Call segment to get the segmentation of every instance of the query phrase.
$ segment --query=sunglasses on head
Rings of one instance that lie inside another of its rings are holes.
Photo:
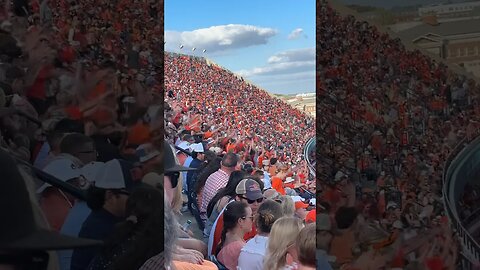
[[[178,181],[180,176],[180,172],[169,172],[164,175],[171,177],[170,178],[170,180],[172,188],[176,188],[178,184]]]
[[[245,197],[242,196],[240,197],[246,200],[247,200],[248,204],[252,204],[256,201],[258,203],[262,203],[264,199],[263,197],[255,200],[251,200]]]

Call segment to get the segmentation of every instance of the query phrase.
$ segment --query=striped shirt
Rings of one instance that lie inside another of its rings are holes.
[[[224,188],[228,182],[229,176],[226,172],[221,169],[210,175],[206,180],[202,196],[202,201],[200,209],[200,215],[203,220],[208,219],[206,214],[208,205],[211,200],[221,188]]]

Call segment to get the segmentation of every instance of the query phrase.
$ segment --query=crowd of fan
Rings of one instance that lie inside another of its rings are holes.
[[[174,236],[176,228],[168,214],[163,215],[164,205],[169,205],[163,189],[165,169],[162,162],[162,155],[174,157],[174,153],[161,135],[162,125],[161,92],[163,65],[161,49],[163,16],[159,16],[164,1],[61,1],[45,0],[40,3],[36,1],[6,1],[0,11],[0,138],[3,173],[8,177],[1,184],[2,198],[9,199],[9,204],[2,200],[2,211],[11,222],[5,223],[0,240],[1,265],[21,267],[17,269],[71,269],[165,269],[165,261],[171,259],[170,248],[175,246],[184,256],[181,260],[198,253],[187,240],[174,245],[164,246],[163,237],[167,232]],[[44,183],[49,174],[59,181],[54,187]],[[5,207],[17,210],[15,206],[27,206],[18,210],[24,215],[23,219]],[[40,251],[71,248],[38,256]],[[74,240],[60,235],[91,239],[99,241]],[[164,223],[172,225],[161,232]]]
[[[161,46],[161,1],[45,1],[39,2],[8,1],[1,12],[0,53],[0,103],[2,159],[5,151],[16,158],[3,165],[19,163],[16,181],[24,181],[29,194],[27,201],[32,207],[37,226],[66,235],[103,241],[105,245],[98,247],[99,242],[61,243],[45,238],[31,247],[22,242],[12,251],[12,239],[0,238],[0,252],[10,254],[31,250],[72,249],[49,253],[48,269],[217,269],[215,265],[204,258],[214,259],[221,268],[224,262],[231,270],[235,259],[241,265],[241,255],[231,256],[231,252],[240,252],[243,233],[254,239],[261,239],[260,246],[251,247],[255,254],[260,254],[258,269],[263,269],[263,257],[278,269],[301,266],[314,267],[313,227],[302,225],[314,221],[315,211],[307,216],[305,199],[310,199],[316,183],[310,180],[301,154],[306,140],[315,133],[312,119],[252,86],[233,78],[234,74],[193,61],[199,75],[187,74],[200,82],[203,88],[189,88],[195,81],[186,79],[174,85],[185,88],[180,91],[168,83],[168,94],[173,94],[162,112],[161,86],[163,78]],[[210,246],[192,237],[187,229],[176,221],[183,204],[182,189],[193,191],[198,186],[200,205],[189,195],[189,206],[199,219],[198,226],[215,228]],[[166,55],[167,73],[175,69],[184,76],[187,63],[171,63],[172,56]],[[176,150],[161,135],[166,126],[168,140],[178,139],[188,154]],[[45,184],[45,176],[37,170],[45,172],[63,183],[62,187]],[[6,180],[2,185],[2,197],[12,200]],[[270,229],[278,242],[272,241],[270,249],[265,245]],[[161,123],[162,113],[173,114],[172,122]],[[30,257],[12,263],[39,262]],[[220,176],[223,182],[210,180],[210,174]],[[8,231],[27,229],[9,224]],[[287,239],[284,226],[293,228]],[[251,263],[249,254],[244,263]],[[200,169],[188,171],[196,166]],[[175,132],[172,138],[172,124]]]
[[[206,60],[189,56],[166,53],[165,58],[165,85],[166,95],[177,102],[171,105],[186,113],[190,113],[189,117],[196,120],[197,126],[193,125],[188,128],[200,131],[215,130],[216,138],[227,137],[235,140],[234,144],[240,149],[248,147],[248,143],[253,140],[256,148],[251,150],[258,152],[276,151],[280,160],[293,165],[302,161],[303,148],[308,139],[315,136],[314,119],[277,98],[273,98],[269,93],[248,83],[234,74],[213,64],[207,64]],[[169,119],[170,123],[176,119]]]
[[[366,22],[356,20],[352,15],[342,16],[326,3],[319,3],[317,7],[317,62],[319,66],[317,113],[318,138],[317,173],[321,192],[318,201],[325,214],[330,216],[333,222],[333,230],[328,216],[317,220],[317,236],[324,261],[329,261],[333,267],[345,269],[366,269],[416,267],[410,269],[454,269],[460,248],[455,235],[449,227],[442,203],[442,173],[445,162],[461,139],[472,139],[477,133],[479,125],[479,86],[471,79],[453,72],[444,65],[433,60],[417,50],[409,51],[404,47],[399,39],[394,39]]]
[[[315,131],[313,119],[245,81],[234,74],[202,58],[170,53],[165,53],[165,124],[166,136],[171,145],[176,147],[178,163],[193,170],[179,174],[183,186],[178,184],[170,192],[177,202],[172,204],[177,213],[181,212],[182,202],[182,193],[187,195],[186,209],[195,217],[196,224],[204,236],[193,234],[191,230],[185,229],[182,237],[204,240],[199,249],[208,260],[198,260],[197,269],[212,267],[211,262],[220,269],[311,269],[315,269],[314,227],[315,217],[315,182],[309,174],[307,165],[302,154],[307,140],[314,136]],[[306,250],[302,241],[310,242],[310,249]]]

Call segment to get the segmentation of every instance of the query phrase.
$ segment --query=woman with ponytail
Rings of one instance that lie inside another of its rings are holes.
[[[223,214],[224,216],[224,225],[221,237],[221,241],[217,248],[216,256],[219,262],[223,264],[228,270],[236,270],[237,268],[239,255],[242,248],[245,244],[244,237],[245,233],[250,232],[252,228],[253,218],[251,209],[246,203],[235,201],[227,205]]]
[[[283,216],[282,206],[278,202],[271,200],[266,200],[259,208],[255,220],[257,231],[257,235],[248,241],[241,251],[238,262],[238,270],[263,270],[264,259],[267,249],[269,235],[275,221]]]

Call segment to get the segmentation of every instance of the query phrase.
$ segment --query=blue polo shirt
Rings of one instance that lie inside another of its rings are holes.
[[[88,217],[90,215],[91,211],[86,202],[82,201],[77,201],[73,207],[69,212],[61,229],[60,234],[66,235],[74,237],[78,237],[80,231],[82,227],[82,225]],[[60,265],[60,270],[70,270],[71,261],[73,250],[61,250],[57,251],[59,259]]]
[[[123,219],[114,215],[102,208],[103,209],[92,211],[83,224],[78,236],[77,237],[104,241],[108,237],[113,230],[116,224],[124,220]],[[97,253],[101,251],[101,247],[95,247],[91,248],[74,249],[71,261],[71,270],[82,270],[86,269]]]

